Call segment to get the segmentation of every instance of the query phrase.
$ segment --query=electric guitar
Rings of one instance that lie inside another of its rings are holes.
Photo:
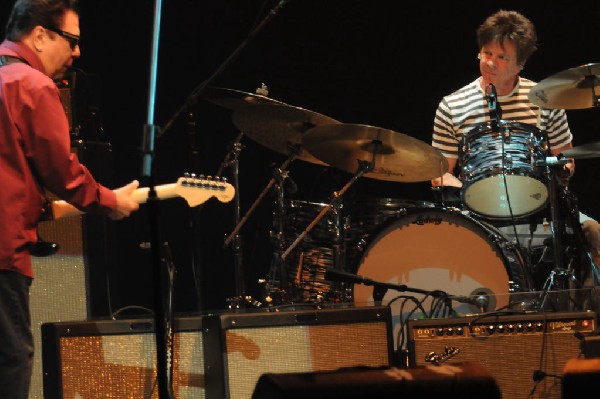
[[[174,183],[155,186],[156,195],[159,200],[179,197],[184,198],[190,207],[195,207],[202,204],[213,197],[224,203],[231,201],[235,195],[235,190],[232,185],[223,180],[211,178],[181,177]],[[56,200],[51,202],[50,207],[52,213],[51,220],[80,215],[85,213],[63,200]],[[31,246],[30,251],[33,256],[41,257],[51,255],[57,252],[59,248],[57,244],[41,240]],[[135,190],[131,196],[138,204],[142,204],[148,201],[149,187],[143,187]]]
[[[225,203],[230,201],[234,198],[235,190],[231,184],[221,180],[203,178],[181,177],[174,183],[155,186],[156,195],[158,199],[166,199],[178,197],[184,198],[190,207],[195,207],[202,204],[212,197],[216,197],[220,201]],[[58,200],[51,203],[52,215],[52,219],[56,219],[84,214],[83,212],[63,200]],[[149,193],[149,187],[144,187],[136,189],[132,194],[132,198],[139,204],[143,204],[147,201]]]

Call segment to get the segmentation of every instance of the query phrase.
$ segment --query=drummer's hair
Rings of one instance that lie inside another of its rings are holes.
[[[508,40],[514,44],[516,48],[517,58],[517,64],[523,66],[537,48],[537,36],[535,27],[531,21],[519,12],[506,10],[500,10],[490,16],[481,24],[477,30],[477,41],[480,49],[485,45],[493,41],[498,41],[501,46],[505,42],[503,41]]]

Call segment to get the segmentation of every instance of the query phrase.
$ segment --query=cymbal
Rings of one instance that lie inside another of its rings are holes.
[[[316,157],[333,166],[350,173],[357,173],[359,166],[357,160],[368,161],[375,161],[374,169],[364,174],[365,177],[381,180],[403,182],[420,182],[434,179],[441,176],[448,168],[448,163],[445,157],[435,148],[417,139],[394,131],[368,125],[352,124],[338,124],[318,126],[308,131],[303,138],[303,142],[308,151]]]
[[[284,103],[262,95],[249,93],[233,89],[210,86],[203,91],[203,97],[208,101],[220,106],[233,110],[244,107],[262,104],[278,104],[285,105]]]
[[[528,97],[531,102],[544,108],[553,109],[584,109],[599,106],[600,84],[600,63],[592,64],[590,63],[566,70],[553,75],[541,81],[531,89]]]
[[[241,108],[235,111],[232,116],[234,125],[242,132],[260,144],[274,151],[287,155],[291,154],[294,149],[289,146],[298,146],[299,152],[297,159],[320,165],[327,165],[316,158],[303,148],[303,135],[310,129],[316,126],[336,124],[340,124],[340,122],[324,115],[306,109],[280,104],[261,104],[250,107]]]
[[[580,159],[584,159],[595,158],[600,157],[600,141],[596,142],[590,143],[584,145],[578,146],[562,152],[563,155],[568,158]]]

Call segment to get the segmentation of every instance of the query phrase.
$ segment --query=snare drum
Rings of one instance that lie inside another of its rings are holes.
[[[461,174],[464,184],[460,197],[465,207],[477,215],[492,219],[511,219],[523,217],[536,213],[546,205],[548,198],[548,177],[544,167],[537,166],[535,162],[545,160],[547,147],[545,139],[536,127],[518,122],[502,120],[499,125],[499,129],[493,129],[490,123],[480,124],[465,135],[459,147],[459,157],[461,164]]]
[[[492,226],[459,212],[451,212],[438,208],[411,208],[406,214],[384,228],[371,240],[355,274],[380,282],[401,285],[424,291],[440,290],[450,295],[461,296],[484,295],[487,302],[486,312],[509,306],[509,293],[529,290],[531,280],[520,254],[506,238]],[[353,297],[355,303],[373,304],[373,287],[355,284]],[[386,304],[399,295],[409,295],[423,300],[424,295],[411,292],[400,292],[388,290],[381,303]],[[479,313],[480,309],[471,304],[453,303],[453,309],[459,313]],[[400,301],[395,301],[392,305],[395,335],[400,331]],[[423,305],[427,312],[432,301],[428,300]],[[412,311],[414,307],[412,303],[405,307],[406,312]],[[422,316],[422,312],[415,312],[412,317]],[[408,314],[404,313],[401,318],[405,320]]]

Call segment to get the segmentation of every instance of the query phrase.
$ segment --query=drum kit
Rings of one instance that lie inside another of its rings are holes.
[[[361,178],[403,183],[426,182],[441,176],[448,170],[447,160],[437,149],[411,136],[376,126],[343,123],[327,116],[269,98],[265,88],[257,94],[210,86],[203,95],[206,100],[232,110],[232,121],[241,133],[261,145],[288,158],[276,169],[273,177],[225,242],[230,242],[267,192],[274,188],[277,192],[273,225],[273,260],[266,279],[263,303],[278,305],[305,303],[373,302],[374,292],[365,285],[328,278],[331,270],[385,282],[398,283],[400,287],[411,287],[454,294],[453,298],[483,297],[483,306],[468,300],[463,303],[466,313],[500,309],[509,306],[509,293],[537,290],[521,248],[503,235],[493,224],[499,221],[529,220],[551,206],[551,219],[564,219],[558,208],[564,193],[553,184],[552,170],[566,163],[566,158],[587,158],[600,156],[600,142],[566,151],[552,163],[548,163],[546,139],[535,127],[513,121],[501,121],[500,128],[505,134],[495,134],[491,124],[482,124],[466,134],[459,153],[464,184],[460,191],[460,206],[446,206],[445,202],[413,201],[390,198],[365,198],[349,201],[343,197],[349,187]],[[579,109],[598,106],[600,64],[588,64],[550,76],[532,88],[528,99],[543,108]],[[284,183],[288,177],[288,166],[295,160],[331,167],[349,174],[348,183],[331,193],[329,203],[311,202],[285,198]],[[560,272],[571,267],[556,264]],[[570,209],[566,212],[571,217],[576,210]]]

